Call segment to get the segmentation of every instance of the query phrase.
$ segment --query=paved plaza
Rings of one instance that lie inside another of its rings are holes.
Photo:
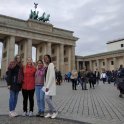
[[[52,120],[33,117],[35,119],[30,118],[28,119],[20,117],[22,116],[12,120],[16,122],[19,119],[20,123],[24,120],[26,124],[26,120],[32,124],[36,122],[48,122],[48,124],[57,123],[64,124],[68,123],[69,124],[73,124],[79,123],[76,121],[78,121],[83,124],[87,123],[98,124],[123,124],[124,122],[124,98],[118,98],[119,92],[113,84],[102,84],[102,82],[100,82],[100,84],[93,89],[90,89],[88,84],[88,90],[82,91],[80,86],[78,86],[77,90],[75,91],[74,92],[71,88],[71,83],[64,83],[60,86],[57,86],[57,96],[54,97],[55,104],[58,111],[59,111],[59,115],[57,119]],[[4,83],[5,82],[1,83],[0,92],[0,120],[0,124],[5,124],[4,122],[11,119],[7,116],[8,112],[8,96],[9,92],[7,88],[8,87],[4,87]],[[22,95],[20,91],[19,98],[16,110],[20,115],[22,114]],[[36,99],[35,101],[35,107],[34,114],[38,113],[37,112]],[[71,121],[65,119],[75,120],[75,122],[71,122]]]

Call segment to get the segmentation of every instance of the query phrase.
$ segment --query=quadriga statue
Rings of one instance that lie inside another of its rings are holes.
[[[45,12],[44,12],[41,17],[38,18],[39,21],[43,21],[43,20],[45,17]]]
[[[43,22],[45,22],[49,21],[50,15],[49,13],[46,17],[46,18],[43,19]]]
[[[37,20],[39,12],[40,11],[35,12],[37,11],[32,11],[32,9],[29,17],[30,19],[34,19]]]

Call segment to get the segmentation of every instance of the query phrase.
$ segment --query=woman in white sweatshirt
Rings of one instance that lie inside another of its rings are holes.
[[[44,117],[47,118],[56,118],[56,117],[58,113],[55,108],[54,105],[53,100],[52,102],[52,97],[56,95],[56,88],[55,73],[54,65],[51,61],[51,59],[50,55],[45,55],[44,57],[44,61],[46,65],[45,76],[45,81],[44,85],[45,89],[45,96],[46,104],[47,102],[49,109],[49,113]]]
[[[107,76],[105,71],[104,70],[101,74],[101,79],[102,79],[104,84],[105,84]]]

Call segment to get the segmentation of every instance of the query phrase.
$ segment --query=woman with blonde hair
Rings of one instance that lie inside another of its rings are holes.
[[[25,66],[23,70],[24,70],[24,81],[22,87],[23,102],[23,116],[32,116],[33,114],[34,102],[34,98],[35,84],[35,75],[36,69],[33,64],[32,62],[32,58],[30,57],[28,57],[26,66]],[[28,103],[28,98],[29,100],[30,109],[29,107],[29,114],[28,111],[28,107],[27,109]]]

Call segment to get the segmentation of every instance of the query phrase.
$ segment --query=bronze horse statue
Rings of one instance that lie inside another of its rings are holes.
[[[49,21],[50,14],[49,14],[46,16],[47,17],[43,19],[43,22],[45,22]]]
[[[44,22],[45,22],[49,21],[50,15],[51,14],[47,14],[47,16],[45,18],[46,13],[44,12],[41,17],[38,17],[39,11],[35,11],[37,10],[33,11],[31,9],[31,12],[29,18],[29,19],[38,20]]]
[[[43,20],[45,17],[45,12],[44,12],[41,17],[38,18],[39,21],[43,21]]]
[[[38,10],[36,14],[36,11],[32,11],[31,9],[31,13],[29,17],[31,19],[35,19],[35,21],[38,17],[39,12]]]

